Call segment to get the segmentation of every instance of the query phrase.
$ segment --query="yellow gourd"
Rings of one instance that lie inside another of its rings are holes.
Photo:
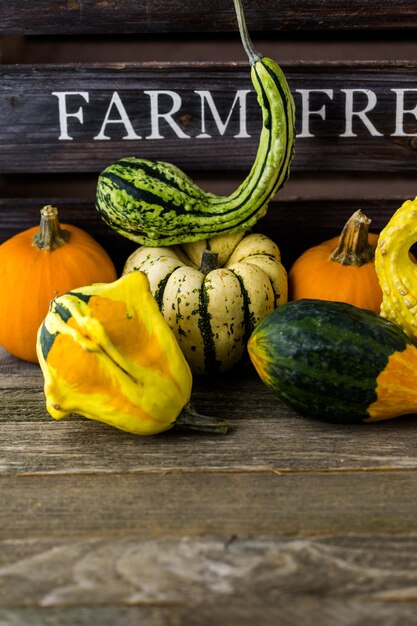
[[[38,333],[37,352],[45,383],[44,387],[47,410],[53,418],[60,419],[71,413],[77,413],[87,418],[104,422],[122,430],[142,435],[155,434],[173,427],[175,423],[202,430],[225,432],[225,423],[197,415],[189,405],[192,386],[191,372],[171,330],[161,314],[149,288],[148,280],[142,272],[135,272],[111,283],[87,286],[70,292],[53,300],[49,311]]]
[[[417,267],[414,256],[410,254],[410,248],[417,240],[417,197],[413,200],[408,200],[396,211],[380,234],[379,241],[375,255],[375,266],[383,294],[383,299],[381,307],[381,315],[394,322],[402,328],[415,344],[417,341]]]

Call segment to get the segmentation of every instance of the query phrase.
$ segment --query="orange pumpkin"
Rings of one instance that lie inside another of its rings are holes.
[[[50,302],[54,298],[78,287],[99,282],[113,282],[116,278],[116,271],[112,261],[106,251],[88,234],[80,228],[70,225],[60,225],[56,207],[46,206],[41,211],[40,226],[33,227],[17,234],[0,245],[0,344],[13,355],[26,361],[37,362],[36,349],[36,337],[39,326],[47,314]]]
[[[367,232],[371,220],[360,211],[356,211],[346,223],[340,236],[335,237],[307,250],[296,260],[289,273],[289,289],[290,299],[295,300],[306,298],[344,302],[379,313],[382,300],[382,291],[377,278],[374,261],[375,251],[379,235]]]

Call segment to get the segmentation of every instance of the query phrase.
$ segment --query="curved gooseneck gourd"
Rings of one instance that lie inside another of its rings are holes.
[[[247,177],[239,187],[229,196],[220,196],[204,191],[180,170],[171,164],[132,157],[124,158],[106,168],[98,178],[96,206],[105,222],[122,235],[143,245],[154,246],[165,246],[196,241],[218,235],[249,229],[265,214],[269,201],[288,179],[290,163],[293,157],[295,134],[295,110],[293,98],[284,74],[276,62],[255,52],[248,34],[240,0],[234,0],[242,42],[251,64],[251,77],[262,112],[263,124],[256,158]]]

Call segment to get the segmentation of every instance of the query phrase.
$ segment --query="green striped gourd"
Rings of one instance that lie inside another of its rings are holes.
[[[393,418],[404,414],[417,412],[417,349],[405,333],[397,325],[373,312],[344,303],[304,299],[291,302],[277,309],[260,322],[248,342],[249,355],[260,377],[272,391],[302,415],[335,422],[371,422]]]
[[[96,196],[96,207],[104,221],[120,234],[140,244],[150,246],[168,246],[185,242],[192,242],[222,234],[248,230],[265,214],[270,200],[286,182],[294,150],[295,130],[295,112],[292,94],[282,71],[276,62],[255,52],[247,31],[240,0],[234,0],[243,44],[248,55],[251,66],[251,78],[262,112],[263,124],[256,159],[247,177],[241,185],[229,196],[220,196],[204,191],[179,169],[171,164],[159,161],[152,161],[131,156],[110,165],[99,175]]]
[[[279,249],[272,240],[261,234],[236,233],[171,247],[141,247],[130,256],[125,265],[124,273],[140,271],[147,275],[151,290],[165,319],[173,331],[193,373],[198,374],[214,373],[229,369],[240,361],[246,353],[246,343],[256,324],[276,307],[287,302],[287,274],[281,263]]]

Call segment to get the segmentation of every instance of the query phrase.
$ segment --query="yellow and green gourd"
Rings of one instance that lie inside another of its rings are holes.
[[[234,0],[243,44],[248,55],[251,66],[251,78],[262,112],[262,129],[256,158],[247,178],[230,196],[219,196],[205,191],[195,184],[187,175],[172,164],[130,156],[108,166],[99,176],[96,197],[96,207],[104,221],[120,234],[140,244],[150,246],[166,246],[205,239],[218,235],[250,229],[265,213],[270,200],[288,179],[290,163],[293,157],[295,134],[295,114],[293,97],[283,72],[275,61],[256,52],[248,35],[240,0]]]
[[[43,374],[47,410],[55,420],[73,413],[140,435],[152,435],[179,426],[212,432],[227,432],[225,421],[198,415],[190,404],[192,385],[192,374],[172,332],[162,315],[150,291],[147,277],[141,272],[133,272],[111,283],[86,286],[67,293],[53,300],[48,313],[38,332],[37,353]]]

